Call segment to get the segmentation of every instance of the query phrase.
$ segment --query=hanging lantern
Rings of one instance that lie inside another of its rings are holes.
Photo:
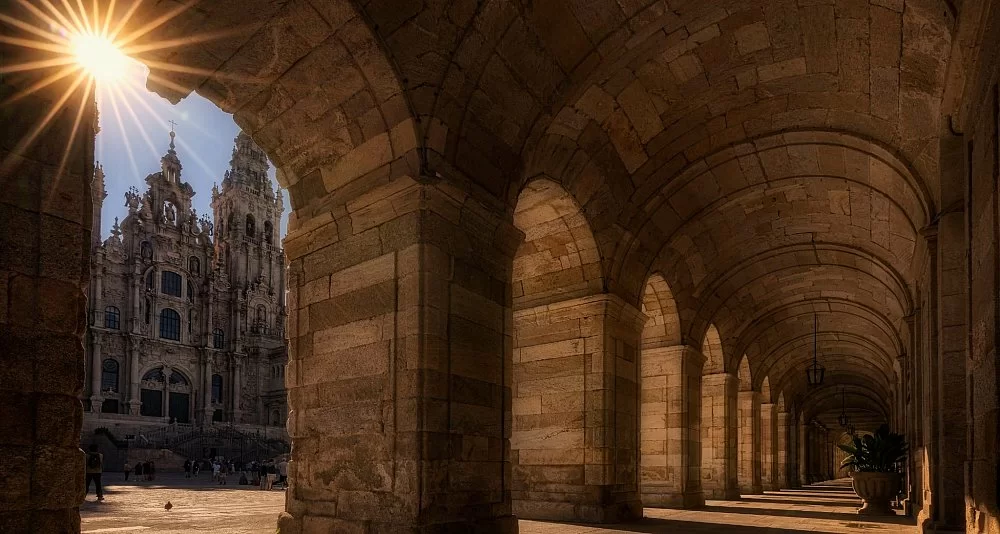
[[[823,383],[825,368],[817,363],[817,341],[818,317],[814,314],[814,341],[813,362],[806,370],[807,380],[808,386],[818,386]]]
[[[846,413],[846,388],[842,388],[842,413],[838,418],[838,422],[842,428],[847,428],[851,427],[849,416]]]

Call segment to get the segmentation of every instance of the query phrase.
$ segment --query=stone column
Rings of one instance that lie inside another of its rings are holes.
[[[102,358],[100,341],[96,333],[94,333],[90,343],[91,347],[91,369],[90,373],[91,383],[91,394],[90,398],[91,402],[91,412],[96,413],[100,413],[102,408],[103,398],[101,389],[102,369]]]
[[[133,340],[129,339],[127,343],[128,347],[129,361],[129,374],[128,372],[129,381],[128,385],[129,397],[128,403],[130,415],[139,415],[141,406],[140,379],[139,349]]]
[[[734,500],[739,499],[739,486],[737,473],[737,400],[739,380],[735,375],[725,373],[702,376],[702,486],[706,499],[717,499]]]
[[[738,441],[738,476],[740,493],[748,495],[763,493],[762,478],[762,450],[761,427],[761,393],[754,391],[739,391],[738,396],[738,422],[739,426]]]
[[[777,405],[770,403],[763,403],[760,408],[761,417],[760,421],[761,427],[761,481],[764,490],[773,491],[780,489],[780,479],[778,474],[777,433]]]
[[[798,426],[798,454],[799,476],[800,485],[806,485],[811,483],[810,476],[812,474],[809,461],[809,449],[808,444],[811,439],[809,428],[811,426],[799,420]]]
[[[169,395],[170,387],[170,376],[172,371],[170,367],[165,365],[163,368],[164,381],[162,395],[163,393],[162,406],[163,408],[162,415],[168,422],[170,417]]]
[[[697,348],[684,345],[667,347],[644,348],[641,353],[641,400],[640,440],[642,445],[641,458],[641,498],[644,507],[671,507],[694,508],[704,505],[704,495],[701,485],[701,397],[702,371],[705,358]]]
[[[295,451],[289,469],[291,482],[279,527],[283,534],[360,531],[441,533],[446,532],[516,533],[517,525],[511,513],[511,467],[510,458],[512,354],[511,272],[513,255],[522,237],[501,209],[488,208],[434,177],[418,182],[402,174],[371,188],[342,207],[337,219],[327,211],[307,222],[292,222],[284,244],[288,258],[289,360],[286,377],[290,407],[287,427]],[[597,354],[587,359],[590,368],[615,369]],[[595,395],[595,411],[615,397]],[[323,179],[308,177],[322,189]],[[595,428],[595,440],[606,436]],[[386,135],[372,141],[388,143]]]
[[[234,359],[231,384],[232,383],[231,397],[232,401],[232,423],[241,423],[243,411],[241,407],[242,385],[242,375],[243,367],[239,360],[239,354],[234,354],[233,359]]]
[[[510,441],[513,474],[512,503],[514,515],[520,518],[607,523],[642,517],[638,480],[638,347],[646,315],[614,295],[601,294],[521,309],[514,312],[513,389],[513,430]]]
[[[80,532],[78,508],[84,494],[84,454],[79,449],[85,376],[86,289],[89,279],[89,256],[92,223],[90,179],[94,172],[93,130],[96,112],[81,90],[59,103],[69,84],[56,83],[32,92],[14,105],[8,102],[2,110],[4,127],[0,127],[0,254],[0,359],[3,363],[0,403],[4,408],[0,450],[7,485],[0,513],[0,530],[7,532]],[[50,72],[45,70],[0,76],[0,101],[7,102],[12,95],[28,88]],[[0,53],[6,66],[39,59],[25,54],[27,49],[0,43]],[[4,2],[4,14],[23,20],[32,20],[32,15],[11,2]],[[30,144],[23,143],[34,127],[48,120],[48,127]],[[31,38],[10,26],[4,26],[4,35]]]
[[[790,428],[790,414],[787,412],[777,412],[776,417],[776,478],[778,482],[778,489],[795,487],[795,482],[792,477],[793,471],[789,466],[793,457],[791,453]]]

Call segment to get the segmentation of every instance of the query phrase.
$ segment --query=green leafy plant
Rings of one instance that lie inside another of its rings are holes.
[[[907,457],[908,447],[904,436],[890,431],[888,425],[883,424],[872,434],[862,436],[864,437],[853,436],[851,444],[838,444],[839,448],[849,454],[841,463],[841,468],[849,468],[855,471],[870,472],[894,473],[899,471],[899,463]]]

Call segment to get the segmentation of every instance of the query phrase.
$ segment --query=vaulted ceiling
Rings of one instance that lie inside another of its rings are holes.
[[[595,237],[604,287],[638,304],[651,274],[671,293],[680,322],[672,327],[685,342],[699,346],[711,324],[718,330],[725,358],[718,364],[730,373],[745,353],[756,388],[767,378],[774,398],[780,394],[816,415],[833,408],[827,391],[806,392],[802,370],[812,356],[814,316],[818,319],[817,345],[830,382],[847,386],[849,402],[856,409],[885,416],[896,356],[904,351],[904,318],[913,312],[922,230],[937,212],[938,132],[955,12],[951,3],[934,0],[585,0],[291,1],[204,1],[157,28],[156,39],[239,30],[148,58],[155,74],[149,86],[176,99],[195,89],[231,113],[275,159],[301,218],[323,209],[313,199],[350,188],[341,177],[346,163],[363,168],[374,156],[368,148],[382,135],[392,142],[392,153],[379,159],[399,161],[413,172],[463,177],[470,189],[512,212],[525,184],[542,176],[572,194]],[[155,61],[191,66],[183,73]]]

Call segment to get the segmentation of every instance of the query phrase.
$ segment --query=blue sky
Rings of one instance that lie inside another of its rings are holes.
[[[232,117],[207,100],[194,93],[175,105],[145,89],[146,67],[133,61],[119,90],[103,87],[98,92],[101,132],[97,135],[96,158],[104,167],[107,193],[102,216],[102,237],[107,238],[116,216],[122,220],[127,213],[124,202],[124,194],[132,185],[145,192],[145,176],[160,170],[160,158],[168,150],[170,121],[176,122],[176,150],[182,165],[182,180],[190,183],[196,193],[193,204],[199,215],[211,214],[211,191],[213,183],[220,183],[229,165],[234,140],[239,130]],[[281,236],[285,234],[289,204],[285,193],[285,209],[280,228]],[[276,188],[273,166],[269,173]]]

